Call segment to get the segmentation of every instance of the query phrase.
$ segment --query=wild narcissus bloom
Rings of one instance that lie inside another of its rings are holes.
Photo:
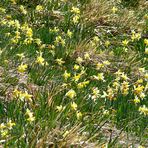
[[[19,65],[17,69],[18,71],[18,72],[22,73],[26,71],[28,66],[26,65],[28,64],[23,64]]]
[[[145,54],[147,54],[148,56],[148,48],[145,48]]]
[[[76,114],[77,119],[80,120],[82,117],[82,113],[79,111],[77,111]]]
[[[42,56],[42,51],[41,53],[40,51],[39,56],[37,56],[36,63],[41,64],[39,65],[44,65],[45,64],[45,60]]]
[[[112,9],[112,12],[115,13],[118,11],[118,8],[114,6]]]
[[[77,63],[80,64],[84,61],[83,60],[81,57],[78,57],[76,60]]]
[[[72,75],[66,71],[65,71],[63,75],[64,79],[66,80]]]
[[[15,123],[10,120],[9,120],[6,125],[8,128],[8,129],[12,129],[12,127],[16,125]]]
[[[78,83],[77,88],[81,89],[82,88],[86,87],[89,83],[89,81],[86,81]]]
[[[72,102],[71,105],[72,110],[77,110],[77,104],[74,102]]]
[[[139,86],[134,86],[134,92],[136,95],[140,95],[143,91],[144,90],[144,86],[142,85],[137,85]]]
[[[108,48],[111,43],[109,42],[111,41],[106,41],[105,44],[106,47]]]
[[[60,106],[56,106],[57,111],[60,112],[64,110],[65,109],[65,105],[64,108],[61,104]]]
[[[36,8],[37,13],[38,12],[43,11],[43,6],[41,5],[37,5]]]
[[[72,89],[68,91],[65,96],[70,97],[68,98],[72,99],[76,96],[76,92]]]
[[[79,15],[75,15],[72,20],[74,24],[77,24],[79,22],[80,16]]]
[[[80,14],[80,9],[76,7],[72,7],[71,10],[71,12],[76,14]]]
[[[127,46],[129,42],[129,41],[125,39],[126,40],[122,41],[123,46]]]
[[[75,64],[73,68],[75,70],[77,70],[81,67],[79,65]]]
[[[27,94],[29,93],[25,91],[26,92],[22,94],[22,95],[26,101],[32,101],[32,98],[31,100],[32,96],[31,94]]]
[[[55,60],[58,65],[61,65],[65,63],[66,62],[62,60],[62,58],[58,59]]]
[[[35,117],[34,117],[32,112],[27,108],[25,115],[28,116],[27,121],[32,122],[35,120]]]
[[[20,6],[20,10],[25,16],[27,13],[27,12],[23,5]]]
[[[73,33],[68,29],[67,34],[68,37],[71,38]]]
[[[148,39],[144,39],[144,42],[147,47],[148,45]]]
[[[57,36],[55,40],[55,43],[56,45],[61,44],[63,46],[65,46],[65,38],[64,40],[61,36]]]
[[[144,105],[140,107],[139,106],[139,110],[140,114],[144,114],[145,116],[148,115],[148,108]]]
[[[94,74],[93,78],[94,76],[94,79],[99,80],[103,80],[101,81],[105,82],[104,75],[103,73],[98,73],[98,75],[96,77]]]
[[[140,103],[140,99],[136,96],[135,95],[134,103],[136,104]]]
[[[84,55],[84,59],[86,60],[90,60],[91,58],[90,59],[90,55],[87,51]]]

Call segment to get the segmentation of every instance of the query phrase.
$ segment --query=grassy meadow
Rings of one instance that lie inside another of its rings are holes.
[[[0,0],[0,148],[84,148],[148,148],[148,0]]]

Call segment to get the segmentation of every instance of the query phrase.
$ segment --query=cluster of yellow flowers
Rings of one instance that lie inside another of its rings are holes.
[[[72,6],[71,11],[73,14],[73,18],[72,19],[74,24],[77,24],[79,22],[80,16],[80,9],[75,7],[73,7]]]
[[[15,123],[11,121],[13,120],[10,120],[6,123],[1,123],[0,126],[0,134],[2,138],[7,138],[9,135],[10,129],[11,131],[14,125],[15,127]]]
[[[23,92],[24,91],[20,91],[17,89],[16,88],[13,92],[13,97],[16,98],[20,99],[22,101],[26,100],[27,101],[31,102],[32,100],[32,96],[30,93],[29,95],[27,91]]]

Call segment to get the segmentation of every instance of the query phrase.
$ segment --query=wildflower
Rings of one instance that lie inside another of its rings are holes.
[[[25,53],[20,53],[22,54],[17,54],[17,55],[21,60],[25,57],[24,54]]]
[[[21,5],[20,8],[21,12],[25,15],[27,14],[27,12],[23,5]]]
[[[92,97],[91,98],[95,101],[97,97],[101,96],[100,95],[100,90],[96,87],[95,86],[92,90]]]
[[[127,75],[123,73],[122,72],[121,77],[123,80],[128,80],[129,79]]]
[[[6,126],[4,123],[1,123],[0,126],[0,130],[2,130],[7,127]]]
[[[43,11],[43,6],[39,5],[36,6],[36,11],[38,12]]]
[[[77,15],[75,15],[72,20],[73,20],[73,23],[76,24],[79,22],[80,17]]]
[[[72,12],[76,14],[80,14],[80,9],[75,7],[72,7],[71,9],[71,13]]]
[[[59,106],[56,107],[56,108],[58,112],[60,112],[64,110],[66,108],[61,105]]]
[[[93,41],[97,43],[97,42],[101,41],[100,40],[98,36],[94,36],[93,39]]]
[[[70,97],[68,98],[72,99],[76,96],[76,92],[72,89],[68,91],[65,96]]]
[[[148,39],[144,39],[144,42],[147,47],[148,45]]]
[[[122,41],[123,46],[127,46],[129,42],[128,40],[127,42],[126,38],[124,41]]]
[[[24,44],[27,45],[32,43],[33,42],[33,38],[32,37],[28,37],[30,38],[26,38],[24,41]]]
[[[55,40],[55,44],[62,44],[60,45],[65,46],[65,42],[64,38],[63,40],[61,36],[57,36]]]
[[[71,38],[73,33],[68,29],[67,34],[68,37]]]
[[[104,82],[105,81],[104,78],[104,74],[102,73],[98,73],[98,75],[96,77],[94,74],[94,78],[97,80],[100,80]]]
[[[84,55],[84,59],[89,60],[90,60],[90,56],[89,53],[85,53]]]
[[[37,45],[41,45],[41,44],[43,42],[38,38],[37,37],[34,41]],[[44,47],[41,48],[44,48],[46,46],[44,45],[43,45],[41,46],[44,46]]]
[[[28,66],[26,65],[28,64],[23,64],[19,65],[17,69],[18,71],[18,72],[22,73],[26,71]]]
[[[39,47],[41,50],[47,47],[46,46],[45,44],[40,44],[43,42],[39,39],[36,39],[35,42]]]
[[[31,38],[33,36],[33,32],[31,28],[27,28],[25,33],[26,35],[26,37]]]
[[[41,65],[44,65],[45,64],[45,60],[42,56],[42,53],[39,53],[41,54],[37,57],[36,62],[37,63]]]
[[[141,38],[141,34],[139,33],[135,33],[133,30],[131,38],[133,40],[131,41],[138,40]]]
[[[8,121],[6,127],[7,125],[8,129],[12,129],[12,127],[16,125],[15,123],[10,120]]]
[[[110,42],[108,41],[106,41],[105,44],[106,47],[108,48],[110,44]]]
[[[143,79],[138,79],[136,82],[136,84],[142,84],[143,83]]]
[[[111,100],[116,100],[116,98],[115,98],[113,89],[110,87],[108,87],[107,93],[107,97]]]
[[[19,92],[16,88],[13,92],[13,97],[16,97],[14,98],[19,97],[20,93],[20,90]]]
[[[25,90],[25,93],[22,94],[23,98],[29,101],[32,101],[31,97],[32,99],[32,95],[28,94]]]
[[[78,111],[77,110],[76,115],[76,116],[79,121],[82,117],[82,113]]]
[[[78,83],[77,87],[80,89],[86,87],[87,84],[89,84],[89,81],[86,81]]]
[[[147,72],[144,76],[145,79],[148,79],[148,74]]]
[[[145,18],[147,21],[148,17],[148,14],[145,14],[144,16],[144,20]]]
[[[148,56],[148,48],[145,48],[145,54],[147,54]]]
[[[145,73],[145,68],[139,68],[139,72],[141,73]]]
[[[64,79],[67,80],[71,75],[69,72],[68,74],[66,70],[63,75]]]
[[[118,92],[120,85],[118,81],[114,81],[113,84],[113,85],[115,92]]]
[[[103,65],[107,66],[111,64],[108,60],[104,61],[103,60]]]
[[[21,25],[20,24],[18,20],[14,20],[14,25],[13,26],[17,29],[19,29]]]
[[[138,87],[134,86],[134,93],[138,95],[139,95],[143,92],[144,88],[144,86],[139,85],[137,86]]]
[[[1,7],[0,6],[0,11],[1,13],[5,13],[6,11],[6,9],[5,9]]]
[[[79,65],[75,64],[74,66],[74,70],[77,70],[81,67]]]
[[[25,115],[28,116],[27,121],[32,122],[35,120],[35,117],[34,117],[32,112],[27,108]]]
[[[73,110],[77,110],[77,104],[74,102],[71,103],[71,107]]]
[[[140,114],[144,114],[145,116],[148,115],[148,108],[144,105],[140,107],[139,106],[139,110]]]
[[[109,111],[104,109],[103,112],[104,115],[109,115]]]
[[[56,62],[59,64],[57,65],[61,65],[65,63],[66,62],[62,60],[62,58],[58,59],[56,59]]]
[[[139,95],[140,98],[143,99],[146,97],[145,93],[143,92],[142,91]]]
[[[121,91],[123,95],[127,95],[129,90],[129,82],[124,81],[121,85]]]
[[[117,70],[119,71],[115,72],[115,75],[119,76],[123,74],[122,73],[121,70]]]
[[[55,29],[49,29],[49,32],[56,33],[60,32],[59,31],[59,28],[55,27],[53,28]]]
[[[99,70],[103,67],[105,66],[101,63],[99,61],[96,65],[96,70]]]
[[[118,11],[118,8],[114,6],[112,9],[112,12],[115,13]]]
[[[81,57],[78,57],[76,60],[77,63],[80,64],[84,61],[83,60]]]
[[[9,133],[8,129],[3,130],[1,132],[1,136],[6,138],[6,136],[7,138]]]
[[[101,98],[105,98],[109,95],[104,91],[103,90],[103,95],[101,95]]]
[[[80,79],[82,74],[80,72],[79,74],[75,75],[77,74],[74,75],[73,80],[76,82],[80,80],[78,79]]]
[[[134,100],[134,102],[135,104],[140,103],[140,99],[136,96]]]

